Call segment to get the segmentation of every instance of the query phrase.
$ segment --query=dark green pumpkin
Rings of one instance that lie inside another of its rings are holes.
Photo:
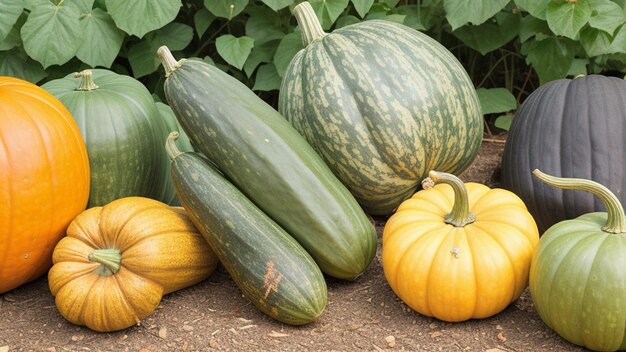
[[[167,190],[166,184],[171,183],[166,168],[169,164],[165,150],[165,140],[168,132],[150,93],[141,83],[133,78],[102,69],[88,70],[45,83],[42,87],[58,98],[68,109],[79,127],[87,148],[90,164],[91,176],[90,181],[91,187],[88,207],[104,205],[116,199],[128,196],[144,196],[163,201],[171,197]]]
[[[375,257],[377,236],[373,225],[349,191],[345,188],[301,135],[276,111],[242,83],[214,66],[198,60],[184,60],[176,61],[167,48],[162,46],[158,51],[167,75],[164,87],[165,95],[178,120],[192,142],[195,150],[206,156],[244,194],[302,245],[314,259],[324,273],[337,278],[352,280],[361,275]]]
[[[568,341],[598,351],[626,350],[626,217],[622,206],[616,196],[600,184],[587,180],[551,177],[535,170],[536,175],[549,185],[565,189],[571,189],[590,192],[596,195],[605,205],[608,212],[597,212],[585,214],[575,219],[559,222],[548,229],[541,238],[531,264],[529,283],[531,297],[540,316],[547,325]]]
[[[319,268],[309,254],[288,234],[247,198],[233,185],[204,157],[195,153],[181,153],[174,144],[176,136],[174,132],[168,140],[168,151],[172,158],[172,178],[180,200],[190,218],[204,237],[243,294],[262,312],[282,322],[294,325],[300,325],[312,322],[321,314],[327,304],[327,290],[324,278]]]
[[[454,56],[444,47],[426,35],[406,26],[388,21],[371,20],[344,27],[325,34],[315,14],[307,1],[293,8],[302,32],[305,48],[296,54],[284,75],[279,97],[279,111],[301,133],[323,158],[335,174],[348,188],[368,213],[379,215],[390,214],[401,202],[412,195],[431,169],[458,174],[470,164],[478,153],[483,131],[483,118],[474,86],[465,70]]]
[[[626,202],[626,81],[613,77],[590,75],[573,79],[563,79],[550,82],[538,88],[526,99],[517,112],[508,135],[501,163],[501,180],[503,187],[512,191],[520,196],[535,219],[541,232],[557,222],[591,212],[604,210],[602,203],[591,194],[584,192],[567,192],[545,185],[531,177],[531,171],[537,167],[547,173],[565,177],[591,179],[615,191],[621,202]]]

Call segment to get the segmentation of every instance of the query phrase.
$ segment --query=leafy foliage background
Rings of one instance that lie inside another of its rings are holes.
[[[301,0],[61,0],[0,0],[0,75],[16,76],[36,83],[42,83],[89,67],[103,67],[139,78],[160,100],[163,75],[155,52],[159,46],[166,45],[179,57],[198,57],[223,69],[242,81],[271,103],[275,102],[282,75],[294,54],[302,48],[300,34],[290,10]],[[626,71],[626,0],[309,0],[327,31],[366,20],[380,19],[398,22],[424,32],[439,41],[458,57],[474,81],[485,113],[498,115],[514,110],[521,100],[539,85],[552,80],[580,74],[600,73],[623,76]],[[510,115],[497,116],[496,125],[506,129]]]

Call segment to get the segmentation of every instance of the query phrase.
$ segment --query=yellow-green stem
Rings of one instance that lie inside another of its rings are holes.
[[[293,13],[301,29],[303,44],[305,47],[314,41],[326,35],[316,14],[311,5],[306,1],[301,3],[294,8]]]
[[[579,190],[592,193],[600,199],[604,205],[607,211],[607,221],[602,230],[608,233],[626,233],[626,217],[624,213],[624,209],[619,200],[608,188],[594,181],[590,180],[575,178],[564,178],[548,175],[535,168],[532,173],[536,178],[549,185],[557,188],[571,190]]]
[[[176,144],[176,141],[179,137],[179,133],[175,131],[172,131],[168,136],[166,142],[166,150],[171,160],[173,160],[180,155],[183,154],[178,148]]]
[[[163,66],[165,71],[165,76],[167,77],[180,67],[181,67],[182,62],[186,59],[182,59],[178,61],[176,60],[167,46],[160,46],[157,51],[157,55]]]
[[[98,87],[93,80],[92,73],[92,71],[88,69],[82,71],[74,73],[74,77],[77,78],[81,78],[79,84],[75,89],[75,90],[80,91],[91,91],[97,89]]]
[[[88,260],[92,262],[100,263],[101,267],[99,268],[98,273],[103,276],[110,276],[116,273],[120,269],[121,265],[121,253],[118,249],[112,248],[105,249],[99,249],[95,250],[88,255]]]
[[[444,221],[448,224],[458,227],[462,227],[468,224],[472,223],[476,220],[476,216],[469,211],[469,206],[467,190],[464,183],[457,177],[452,174],[434,171],[429,171],[428,178],[435,184],[443,183],[449,185],[452,187],[454,194],[454,202],[452,210],[444,217]],[[428,181],[424,180],[427,182],[422,182],[423,185],[427,185]]]

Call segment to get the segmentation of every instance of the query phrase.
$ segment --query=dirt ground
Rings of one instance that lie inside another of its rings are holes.
[[[186,289],[165,296],[157,310],[139,325],[114,333],[99,333],[67,323],[58,313],[44,277],[0,296],[0,352],[15,351],[210,351],[214,350],[233,351],[390,351],[399,350],[422,351],[583,351],[583,349],[568,343],[545,326],[534,309],[528,290],[515,302],[502,312],[491,318],[457,323],[447,323],[423,316],[411,310],[398,299],[386,283],[380,263],[380,241],[378,256],[362,277],[355,282],[343,282],[328,278],[329,300],[326,310],[317,322],[299,328],[282,324],[262,314],[242,296],[223,268],[219,268],[208,280]],[[483,142],[480,154],[470,168],[461,176],[464,181],[483,182],[493,187],[498,185],[498,169],[503,146],[502,139],[496,137]],[[385,219],[376,218],[376,224],[380,236]]]

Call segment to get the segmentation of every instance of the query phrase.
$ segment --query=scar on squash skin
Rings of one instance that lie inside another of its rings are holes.
[[[265,293],[263,299],[267,299],[271,291],[278,292],[278,285],[282,278],[282,273],[276,273],[274,269],[274,263],[271,259],[267,264],[266,269],[266,273],[264,276],[264,283]]]

